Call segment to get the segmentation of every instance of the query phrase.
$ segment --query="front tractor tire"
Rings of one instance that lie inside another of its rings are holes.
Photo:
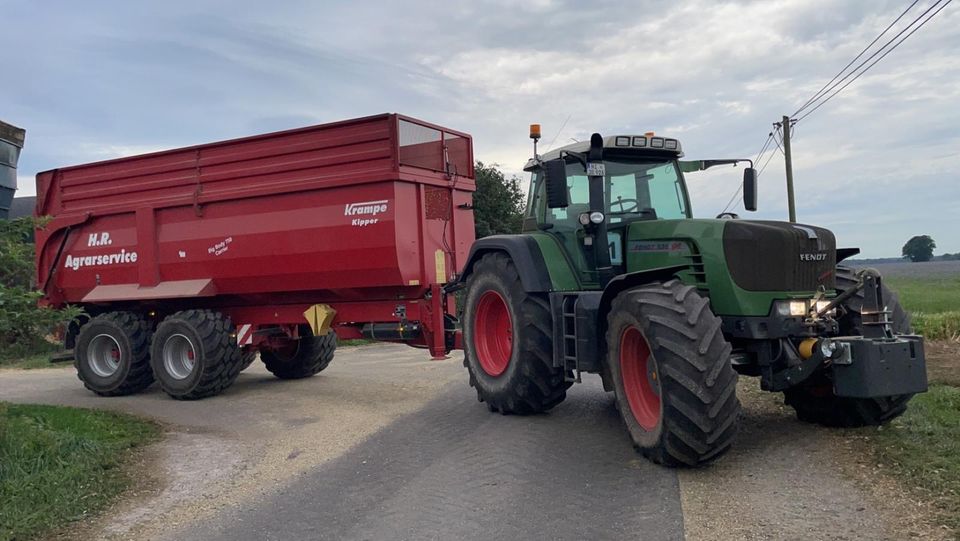
[[[476,388],[478,399],[487,404],[491,411],[498,411],[504,414],[530,414],[547,411],[563,401],[572,382],[567,380],[563,370],[553,366],[552,321],[547,297],[525,292],[513,261],[503,253],[487,253],[477,262],[469,279],[466,293],[464,339],[465,346],[464,365],[468,368],[470,385]]]
[[[802,384],[784,392],[785,403],[794,408],[799,420],[834,427],[856,427],[881,425],[899,416],[905,412],[912,394],[898,395],[888,397],[866,398],[840,397],[834,395],[830,371],[821,369]],[[862,322],[861,313],[864,295],[862,290],[843,304],[846,313],[839,318],[840,334],[844,336],[862,335]],[[911,325],[909,315],[902,307],[896,294],[882,284],[882,295],[890,315],[891,327],[895,334],[911,334]],[[837,290],[844,290],[857,285],[857,280],[854,269],[842,266],[837,266]]]
[[[721,321],[710,311],[709,300],[698,295],[694,287],[673,280],[665,283],[656,282],[625,291],[614,299],[608,317],[607,344],[607,369],[613,381],[617,405],[635,447],[654,462],[668,466],[699,466],[715,460],[730,448],[735,437],[740,406],[736,394],[737,375],[729,361],[731,348],[720,331]]]
[[[207,310],[186,310],[169,315],[158,327],[153,337],[151,349],[151,365],[155,376],[164,391],[173,398],[183,400],[201,399],[219,394],[233,384],[242,369],[244,357],[234,337],[235,330],[229,318],[218,312]]]
[[[332,360],[337,346],[337,336],[331,329],[323,336],[314,336],[309,327],[304,325],[299,328],[301,337],[297,340],[291,340],[285,348],[274,350],[265,349],[260,352],[260,356],[266,367],[273,375],[281,379],[299,379],[313,376],[326,368]]]
[[[152,332],[149,322],[139,315],[131,312],[109,312],[95,317],[81,327],[76,342],[74,363],[79,377],[86,388],[101,396],[121,396],[139,392],[150,386],[154,380],[149,361],[149,348]]]

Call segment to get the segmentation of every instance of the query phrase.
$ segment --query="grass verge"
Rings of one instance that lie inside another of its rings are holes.
[[[912,398],[907,413],[881,429],[865,429],[868,437],[873,442],[878,458],[920,498],[933,503],[938,512],[941,523],[960,534],[960,388],[944,385],[933,385],[929,391]]]
[[[885,284],[898,293],[902,305],[909,311],[933,314],[941,312],[948,312],[960,310],[960,275],[953,276],[927,276],[905,277],[884,277]]]
[[[59,366],[50,362],[51,355],[60,350],[60,346],[53,344],[40,344],[27,348],[15,346],[7,349],[0,354],[0,368],[18,368],[27,369]]]
[[[152,423],[125,415],[101,411],[42,405],[19,405],[0,403],[0,541],[21,540],[36,537],[72,521],[86,517],[102,509],[130,485],[131,479],[121,468],[131,449],[159,437],[159,427]]]
[[[932,313],[918,312],[911,313],[911,322],[915,332],[924,336],[925,338],[933,340],[960,340],[960,311],[951,311],[949,312]]]

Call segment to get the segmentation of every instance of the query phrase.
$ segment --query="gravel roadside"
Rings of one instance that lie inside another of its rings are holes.
[[[742,377],[737,390],[743,407],[740,429],[734,448],[719,462],[704,470],[684,470],[679,472],[686,535],[688,540],[754,540],[767,539],[854,540],[948,539],[946,533],[931,525],[927,504],[909,499],[895,481],[881,472],[870,460],[871,452],[855,431],[830,429],[797,421],[792,408],[782,405],[782,394],[760,391],[758,379]]]
[[[331,366],[320,375],[303,380],[281,381],[269,374],[257,361],[223,395],[200,401],[174,401],[155,386],[140,395],[102,399],[83,389],[71,366],[53,369],[0,371],[0,400],[57,404],[117,410],[156,419],[168,427],[165,439],[141,452],[131,469],[144,483],[105,515],[70,528],[60,539],[152,539],[182,525],[200,520],[276,489],[309,470],[340,455],[395,420],[424,406],[445,384],[465,376],[459,356],[443,361],[430,361],[423,351],[396,344],[340,348]]]

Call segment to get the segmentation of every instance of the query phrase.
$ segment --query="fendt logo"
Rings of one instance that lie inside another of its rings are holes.
[[[801,261],[809,262],[824,261],[828,258],[826,253],[800,253],[799,256]]]
[[[363,227],[377,223],[380,219],[375,217],[381,213],[385,213],[388,209],[388,200],[378,200],[376,201],[371,201],[346,204],[344,210],[344,216],[366,216],[361,218],[354,218],[351,222],[351,226]]]

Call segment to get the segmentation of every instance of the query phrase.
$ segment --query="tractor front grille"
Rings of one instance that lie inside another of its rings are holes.
[[[823,286],[829,291],[835,289],[836,243],[833,233],[826,229],[802,224],[768,221],[737,221],[729,221],[725,226],[723,240],[726,262],[733,280],[740,288],[750,291],[814,291]]]

